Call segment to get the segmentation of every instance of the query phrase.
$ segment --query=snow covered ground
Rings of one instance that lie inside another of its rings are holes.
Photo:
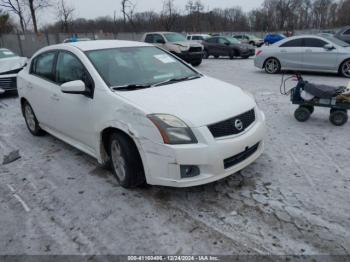
[[[0,98],[0,254],[218,254],[350,254],[350,122],[342,127],[335,127],[328,122],[329,110],[316,108],[314,115],[307,123],[298,123],[293,116],[295,107],[289,102],[289,98],[279,95],[280,75],[268,75],[253,67],[253,60],[208,59],[198,68],[204,73],[241,87],[253,93],[267,117],[268,132],[265,152],[257,162],[242,171],[241,175],[235,175],[215,183],[190,189],[174,189],[155,186],[143,189],[127,190],[120,187],[109,172],[99,167],[95,160],[49,135],[39,138],[31,136],[27,130],[19,108],[19,102],[17,96],[7,96]],[[334,75],[305,74],[306,80],[335,85],[347,85],[347,80]],[[21,158],[7,165],[1,165],[3,157],[14,150],[19,150]]]

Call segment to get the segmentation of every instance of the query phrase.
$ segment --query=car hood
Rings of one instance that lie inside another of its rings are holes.
[[[168,85],[133,91],[119,91],[117,93],[145,111],[148,114],[157,113],[170,114],[178,117],[187,123],[191,127],[199,127],[218,122],[235,116],[250,110],[255,107],[255,100],[237,87],[227,83],[208,77],[202,77],[199,79],[191,80]]]
[[[199,43],[194,41],[179,41],[177,42],[171,42],[171,44],[180,45],[186,47],[201,47],[203,46]]]
[[[27,58],[23,57],[12,57],[10,58],[6,58],[0,59],[0,73],[6,73],[6,72],[22,68],[24,67],[27,61]]]

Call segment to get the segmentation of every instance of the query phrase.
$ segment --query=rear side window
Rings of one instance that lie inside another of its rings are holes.
[[[206,42],[211,43],[217,43],[217,38],[210,38],[206,40]]]
[[[148,34],[145,39],[145,42],[149,43],[153,43],[153,35],[152,34]]]
[[[346,35],[350,35],[350,29],[347,30],[342,34]]]
[[[56,52],[50,52],[39,55],[35,58],[32,64],[31,71],[31,73],[38,76],[49,80],[54,81],[53,70],[54,61],[55,61]]]
[[[286,42],[279,47],[301,47],[302,45],[302,39],[293,39],[295,40],[291,40]]]
[[[320,39],[314,38],[305,38],[304,41],[304,46],[307,47],[314,47],[319,48],[323,47],[328,43]]]

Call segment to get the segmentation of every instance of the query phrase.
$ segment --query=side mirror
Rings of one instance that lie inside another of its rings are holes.
[[[77,80],[73,81],[67,82],[61,85],[61,90],[63,93],[74,94],[84,94],[84,95],[88,93],[86,89],[85,83],[83,81],[79,80]]]
[[[334,49],[336,48],[334,46],[330,44],[326,44],[324,47],[324,49],[328,50],[329,51],[333,50]]]
[[[162,39],[158,39],[157,38],[156,43],[161,44],[165,44],[165,41]]]

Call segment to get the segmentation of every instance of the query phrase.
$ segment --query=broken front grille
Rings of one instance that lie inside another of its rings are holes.
[[[255,112],[253,108],[252,110],[251,110],[240,115],[218,123],[207,126],[214,137],[215,138],[216,138],[233,135],[238,134],[242,132],[248,128],[249,126],[255,122]],[[236,120],[237,121],[238,119],[239,123],[237,124]]]
[[[251,156],[256,152],[258,148],[260,143],[257,143],[257,144],[251,147],[246,149],[245,151],[238,154],[232,157],[228,158],[224,160],[224,168],[227,169],[235,165],[236,165],[245,160]]]

